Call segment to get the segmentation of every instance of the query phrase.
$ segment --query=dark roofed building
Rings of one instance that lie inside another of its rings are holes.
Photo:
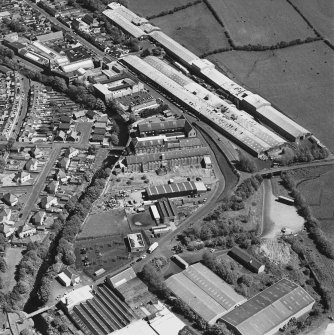
[[[202,147],[198,148],[195,148],[180,150],[169,151],[161,153],[154,153],[142,155],[134,155],[125,157],[125,162],[127,167],[127,171],[131,172],[144,172],[149,171],[156,170],[162,167],[167,167],[172,168],[177,166],[200,165],[203,157],[210,154],[208,147]]]
[[[106,133],[106,129],[104,128],[98,128],[94,129],[94,134],[100,135],[104,135]]]
[[[58,127],[58,129],[64,131],[68,131],[70,128],[70,123],[67,123],[61,122]]]
[[[196,137],[196,132],[193,128],[189,123],[189,122],[184,119],[179,119],[177,120],[173,120],[158,122],[147,122],[138,124],[138,128],[139,136],[142,137],[153,136],[161,134],[180,133],[184,133],[186,137]]]
[[[93,134],[91,137],[90,141],[93,142],[101,142],[99,143],[103,142],[104,136],[105,135]]]
[[[260,273],[264,271],[265,269],[265,265],[260,262],[255,258],[245,251],[235,246],[229,251],[228,255],[230,256],[240,263],[245,267],[251,271],[256,273]]]
[[[261,292],[223,316],[221,320],[234,330],[235,333],[241,335],[272,335],[277,333],[281,327],[285,325],[291,318],[298,318],[311,310],[315,300],[302,288],[298,285],[286,279],[282,279],[276,283]]]
[[[173,202],[173,201],[167,198],[166,198],[159,200],[156,207],[157,207],[160,217],[163,223],[167,223],[176,221],[177,217],[177,211],[176,207]]]

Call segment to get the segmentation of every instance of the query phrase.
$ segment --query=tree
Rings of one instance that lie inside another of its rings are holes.
[[[111,143],[116,146],[119,144],[119,139],[116,133],[112,133],[110,137]]]
[[[0,271],[4,273],[5,273],[7,269],[7,265],[5,259],[2,257],[0,257]]]
[[[99,98],[97,98],[96,103],[96,104],[95,108],[102,111],[103,112],[107,111],[106,110],[106,106],[104,102]]]
[[[57,77],[53,77],[52,80],[51,84],[54,89],[59,91],[62,92],[66,92],[68,87],[67,86],[66,82],[63,78]]]
[[[0,277],[0,289],[3,289],[4,288],[3,281],[2,277]]]
[[[2,173],[4,171],[6,164],[5,160],[1,157],[0,158],[0,173]]]
[[[257,171],[258,170],[256,165],[254,161],[243,153],[241,152],[239,152],[239,161],[237,164],[237,168],[242,171],[252,173]]]

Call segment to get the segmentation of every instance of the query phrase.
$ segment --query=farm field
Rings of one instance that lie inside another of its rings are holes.
[[[78,236],[78,240],[82,239],[87,238],[117,234],[126,234],[130,232],[129,226],[125,215],[124,210],[112,210],[107,212],[94,213],[90,215],[82,228],[81,232]]]
[[[153,24],[161,28],[162,31],[193,52],[200,55],[206,52],[215,50],[219,48],[229,47],[229,45],[222,27],[213,16],[207,7],[204,3],[201,3],[169,15],[150,20]]]
[[[324,43],[320,41],[306,44],[273,51],[257,52],[231,51],[210,56],[209,59],[215,63],[234,80],[247,87],[252,91],[259,94],[268,100],[287,115],[313,133],[332,151],[334,151],[334,134],[333,129],[334,123],[333,112],[334,98],[333,94],[334,84],[333,78],[334,72],[333,64],[334,60],[334,52]]]
[[[331,41],[331,43],[334,43],[334,4],[332,1],[324,0],[291,0],[291,3],[299,9],[299,10],[314,27],[318,32]]]
[[[299,183],[298,187],[300,191],[305,198],[307,202],[310,206],[312,212],[315,217],[319,219],[321,226],[325,233],[329,234],[334,239],[334,169],[331,171],[325,172],[319,176],[315,176],[315,178],[305,180]]]
[[[190,0],[167,0],[169,1],[163,0],[129,0],[128,7],[131,10],[138,14],[140,14],[144,17],[149,16],[160,13],[167,10],[173,9],[173,8],[187,4]]]
[[[313,31],[303,19],[286,0],[274,0],[276,1],[260,0],[247,1],[239,0],[209,0],[209,2],[225,26],[235,44],[241,46],[251,44],[272,45],[282,41],[288,42],[297,39],[304,39],[308,37],[316,37]]]

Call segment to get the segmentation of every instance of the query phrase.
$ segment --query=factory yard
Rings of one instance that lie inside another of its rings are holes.
[[[294,234],[303,229],[304,219],[297,213],[297,209],[293,206],[287,205],[278,201],[276,197],[273,195],[272,190],[271,181],[266,179],[264,180],[265,194],[263,220],[263,227],[262,238],[276,238],[282,234],[282,230],[286,230],[286,234]]]
[[[259,52],[234,51],[217,54],[209,57],[211,61],[217,63],[223,70],[228,72],[231,79],[241,83],[270,101],[278,108],[295,121],[310,131],[317,137],[332,151],[334,150],[334,140],[332,106],[334,102],[332,93],[334,89],[333,74],[333,69],[332,65],[334,58],[332,50],[321,41],[287,48],[279,50]],[[315,122],[315,115],[323,121]]]
[[[229,47],[227,39],[221,26],[216,20],[204,3],[195,5],[178,12],[151,20],[153,24],[159,27],[168,35],[191,51],[199,55],[216,49]],[[210,34],[210,38],[206,37]]]
[[[315,37],[314,32],[286,0],[278,0],[270,2],[263,0],[257,0],[245,3],[243,0],[209,0],[209,2],[221,20],[224,24],[236,46],[253,45],[263,45],[267,46],[273,45],[282,41],[288,42],[297,39],[305,40],[308,37]]]

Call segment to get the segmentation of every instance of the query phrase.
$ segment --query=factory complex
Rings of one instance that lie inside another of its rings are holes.
[[[222,95],[218,96],[194,81],[189,77],[159,58],[152,56],[141,58],[135,55],[125,55],[119,60],[144,80],[155,86],[158,90],[172,98],[177,104],[191,111],[227,137],[254,155],[264,159],[277,153],[287,141],[297,142],[310,135],[309,131],[300,126],[272,106],[268,101],[238,85],[216,69],[214,64],[205,59],[201,59],[165,34],[157,27],[152,26],[146,19],[140,17],[118,3],[111,3],[103,13],[109,20],[134,37],[141,39],[147,38],[157,45],[162,47],[185,69],[185,73],[193,72],[218,90]],[[261,122],[272,129],[271,131],[256,120]]]

